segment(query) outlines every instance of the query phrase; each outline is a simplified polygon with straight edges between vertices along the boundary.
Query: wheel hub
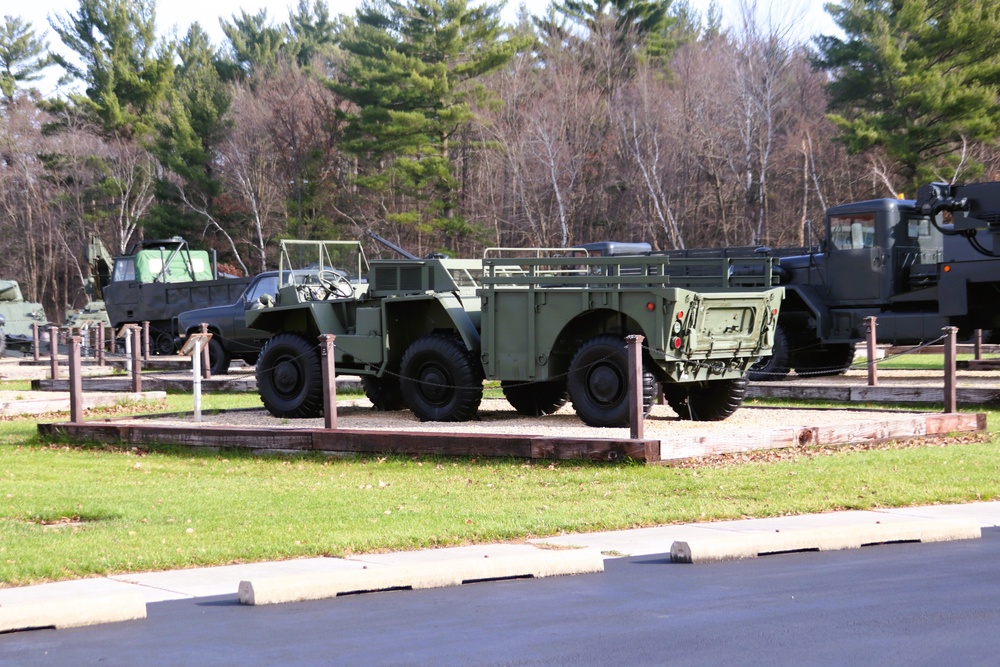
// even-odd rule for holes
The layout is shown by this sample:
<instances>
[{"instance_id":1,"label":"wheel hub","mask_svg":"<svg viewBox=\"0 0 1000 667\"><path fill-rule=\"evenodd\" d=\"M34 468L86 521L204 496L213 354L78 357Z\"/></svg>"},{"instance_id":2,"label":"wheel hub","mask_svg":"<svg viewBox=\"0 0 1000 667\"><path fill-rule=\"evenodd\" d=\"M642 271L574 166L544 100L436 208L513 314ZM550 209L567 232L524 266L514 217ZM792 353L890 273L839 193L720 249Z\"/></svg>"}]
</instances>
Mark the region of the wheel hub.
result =
<instances>
[{"instance_id":1,"label":"wheel hub","mask_svg":"<svg viewBox=\"0 0 1000 667\"><path fill-rule=\"evenodd\" d=\"M617 370L613 367L604 365L595 367L588 378L588 390L595 401L604 405L613 404L620 400L623 383L622 378Z\"/></svg>"},{"instance_id":2,"label":"wheel hub","mask_svg":"<svg viewBox=\"0 0 1000 667\"><path fill-rule=\"evenodd\" d=\"M300 381L300 373L297 365L293 361L284 360L275 365L272 371L272 378L274 386L277 390L285 394L291 393L297 389Z\"/></svg>"},{"instance_id":3,"label":"wheel hub","mask_svg":"<svg viewBox=\"0 0 1000 667\"><path fill-rule=\"evenodd\" d=\"M446 373L441 369L435 366L428 366L423 369L419 376L420 388L421 394L430 402L436 404L441 404L447 401L449 390L447 386L449 379Z\"/></svg>"}]
</instances>

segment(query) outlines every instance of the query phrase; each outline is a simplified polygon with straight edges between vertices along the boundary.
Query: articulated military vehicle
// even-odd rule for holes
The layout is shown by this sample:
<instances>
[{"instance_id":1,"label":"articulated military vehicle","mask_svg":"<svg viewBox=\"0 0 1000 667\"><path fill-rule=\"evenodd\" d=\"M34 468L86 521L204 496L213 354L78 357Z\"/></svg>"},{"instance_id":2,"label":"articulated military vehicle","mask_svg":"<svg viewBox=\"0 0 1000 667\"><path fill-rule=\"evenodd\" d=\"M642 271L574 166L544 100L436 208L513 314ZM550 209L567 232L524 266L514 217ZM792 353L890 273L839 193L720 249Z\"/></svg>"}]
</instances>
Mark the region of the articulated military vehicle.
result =
<instances>
[{"instance_id":1,"label":"articulated military vehicle","mask_svg":"<svg viewBox=\"0 0 1000 667\"><path fill-rule=\"evenodd\" d=\"M176 335L173 318L181 312L196 308L234 303L240 296L253 277L231 277L219 275L215 255L203 250L191 250L181 236L168 239L140 241L132 246L127 255L112 258L99 239L92 239L89 251L96 300L103 300L109 322L117 330L124 325L150 323L151 351L157 354L173 354Z\"/></svg>"},{"instance_id":2,"label":"articulated military vehicle","mask_svg":"<svg viewBox=\"0 0 1000 667\"><path fill-rule=\"evenodd\" d=\"M327 295L320 276L326 284L334 280L348 296L354 293L348 285L359 282L368 265L360 245L356 242L326 241L320 247L311 242L284 241L284 265L292 265L291 257L296 257L300 245L311 249L324 248L324 261L303 269L264 272L255 277L235 303L185 311L175 317L174 330L180 332L174 346L179 350L183 348L189 335L200 332L202 323L212 335L208 345L210 370L213 375L227 374L232 358L240 359L250 365L255 365L263 346L271 336L270 332L247 327L245 314L249 310L262 307L262 300L273 299L280 287L297 284L303 291L312 290L318 298ZM353 275L343 269L333 268L333 262L340 266L353 266Z\"/></svg>"},{"instance_id":3,"label":"articulated military vehicle","mask_svg":"<svg viewBox=\"0 0 1000 667\"><path fill-rule=\"evenodd\" d=\"M780 380L792 369L803 375L840 374L852 363L856 344L866 338L866 317L875 316L877 341L895 344L918 344L940 338L944 326L953 325L970 334L975 329L1000 330L1000 183L957 185L935 183L920 187L916 199L878 199L835 206L826 211L825 238L818 248L757 249L762 256L780 256L778 274L786 296L780 312L772 356L762 359L748 374L754 380ZM667 253L692 257L719 257L747 252L711 249Z\"/></svg>"},{"instance_id":4,"label":"articulated military vehicle","mask_svg":"<svg viewBox=\"0 0 1000 667\"><path fill-rule=\"evenodd\" d=\"M25 301L17 281L11 280L0 280L0 355L5 354L8 349L26 352L31 350L33 343L33 331L32 324L36 324L43 328L40 335L48 341L48 332L44 328L48 323L42 304Z\"/></svg>"},{"instance_id":5,"label":"articulated military vehicle","mask_svg":"<svg viewBox=\"0 0 1000 667\"><path fill-rule=\"evenodd\" d=\"M275 299L246 312L246 325L274 334L261 353L256 370L259 394L270 413L283 417L314 417L323 411L323 389L319 334L335 334L336 374L361 375L367 395L379 410L410 409L423 421L464 421L475 417L482 397L484 379L499 380L508 401L520 414L549 414L571 400L577 414L590 426L628 425L626 336L643 335L642 394L648 412L658 382L671 406L685 419L722 420L740 407L745 391L747 369L762 356L770 354L783 289L772 286L772 258L749 258L759 269L732 276L730 260L689 260L658 256L594 256L582 249L512 253L496 248L481 260L439 258L372 260L367 283L345 284L335 276L321 276L326 293L322 299L294 284L280 288Z\"/></svg>"}]
</instances>

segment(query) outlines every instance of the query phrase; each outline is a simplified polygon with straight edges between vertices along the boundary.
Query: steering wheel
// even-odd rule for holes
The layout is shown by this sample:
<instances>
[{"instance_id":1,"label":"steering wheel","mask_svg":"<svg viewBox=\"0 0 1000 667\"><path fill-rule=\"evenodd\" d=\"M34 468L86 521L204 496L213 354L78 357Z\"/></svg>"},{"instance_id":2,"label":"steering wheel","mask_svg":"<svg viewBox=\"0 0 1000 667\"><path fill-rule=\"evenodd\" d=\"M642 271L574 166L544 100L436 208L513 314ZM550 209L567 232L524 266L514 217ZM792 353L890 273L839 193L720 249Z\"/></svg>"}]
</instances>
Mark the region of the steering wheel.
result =
<instances>
[{"instance_id":1,"label":"steering wheel","mask_svg":"<svg viewBox=\"0 0 1000 667\"><path fill-rule=\"evenodd\" d=\"M336 271L322 270L318 273L317 278L322 287L327 291L327 298L332 296L347 297L354 297L354 290L353 286L345 276Z\"/></svg>"}]
</instances>

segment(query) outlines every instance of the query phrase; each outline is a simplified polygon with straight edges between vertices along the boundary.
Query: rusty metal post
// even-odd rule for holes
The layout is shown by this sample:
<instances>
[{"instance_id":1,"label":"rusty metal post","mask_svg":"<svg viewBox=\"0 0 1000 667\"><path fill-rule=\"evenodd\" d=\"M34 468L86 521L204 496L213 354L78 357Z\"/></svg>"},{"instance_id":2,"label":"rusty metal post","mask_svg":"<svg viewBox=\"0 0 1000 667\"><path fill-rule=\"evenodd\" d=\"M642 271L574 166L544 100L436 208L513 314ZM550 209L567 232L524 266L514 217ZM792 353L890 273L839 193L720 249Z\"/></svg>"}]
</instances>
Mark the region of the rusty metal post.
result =
<instances>
[{"instance_id":1,"label":"rusty metal post","mask_svg":"<svg viewBox=\"0 0 1000 667\"><path fill-rule=\"evenodd\" d=\"M982 329L976 329L974 333L974 359L978 361L982 359Z\"/></svg>"},{"instance_id":2,"label":"rusty metal post","mask_svg":"<svg viewBox=\"0 0 1000 667\"><path fill-rule=\"evenodd\" d=\"M81 423L83 412L81 357L81 336L71 336L69 340L69 347L68 354L70 401L70 423Z\"/></svg>"},{"instance_id":3,"label":"rusty metal post","mask_svg":"<svg viewBox=\"0 0 1000 667\"><path fill-rule=\"evenodd\" d=\"M131 361L132 367L132 392L137 393L142 391L141 371L142 367L141 332L140 327L134 325L129 332L132 342L132 357Z\"/></svg>"},{"instance_id":4,"label":"rusty metal post","mask_svg":"<svg viewBox=\"0 0 1000 667\"><path fill-rule=\"evenodd\" d=\"M942 328L945 333L944 354L944 413L953 413L957 411L956 374L956 346L958 327L950 326Z\"/></svg>"},{"instance_id":5,"label":"rusty metal post","mask_svg":"<svg viewBox=\"0 0 1000 667\"><path fill-rule=\"evenodd\" d=\"M32 323L33 351L33 360L37 363L40 359L40 334L39 325L36 323Z\"/></svg>"},{"instance_id":6,"label":"rusty metal post","mask_svg":"<svg viewBox=\"0 0 1000 667\"><path fill-rule=\"evenodd\" d=\"M59 377L58 354L58 347L59 331L58 327L53 325L49 327L50 339L50 378L56 381Z\"/></svg>"},{"instance_id":7,"label":"rusty metal post","mask_svg":"<svg viewBox=\"0 0 1000 667\"><path fill-rule=\"evenodd\" d=\"M875 316L871 316L864 319L866 327L867 337L867 356L868 386L878 386L876 351L876 333L877 321Z\"/></svg>"},{"instance_id":8,"label":"rusty metal post","mask_svg":"<svg viewBox=\"0 0 1000 667\"><path fill-rule=\"evenodd\" d=\"M630 435L630 439L644 439L644 416L641 345L644 340L643 335L630 335L625 338L627 343L628 381L628 396Z\"/></svg>"},{"instance_id":9,"label":"rusty metal post","mask_svg":"<svg viewBox=\"0 0 1000 667\"><path fill-rule=\"evenodd\" d=\"M142 339L144 343L143 352L143 360L150 361L151 348L150 345L150 322L145 320L142 324Z\"/></svg>"},{"instance_id":10,"label":"rusty metal post","mask_svg":"<svg viewBox=\"0 0 1000 667\"><path fill-rule=\"evenodd\" d=\"M332 334L324 334L319 337L322 360L322 370L324 393L324 423L326 429L337 430L336 384L334 343L336 336Z\"/></svg>"},{"instance_id":11,"label":"rusty metal post","mask_svg":"<svg viewBox=\"0 0 1000 667\"><path fill-rule=\"evenodd\" d=\"M210 352L209 345L207 343L201 346L201 353L202 379L209 379L212 377L210 363ZM208 323L200 323L200 333L204 334L208 333Z\"/></svg>"},{"instance_id":12,"label":"rusty metal post","mask_svg":"<svg viewBox=\"0 0 1000 667\"><path fill-rule=\"evenodd\" d=\"M103 323L99 323L96 329L96 345L97 363L99 367L103 367L106 365L105 342L105 326Z\"/></svg>"}]
</instances>

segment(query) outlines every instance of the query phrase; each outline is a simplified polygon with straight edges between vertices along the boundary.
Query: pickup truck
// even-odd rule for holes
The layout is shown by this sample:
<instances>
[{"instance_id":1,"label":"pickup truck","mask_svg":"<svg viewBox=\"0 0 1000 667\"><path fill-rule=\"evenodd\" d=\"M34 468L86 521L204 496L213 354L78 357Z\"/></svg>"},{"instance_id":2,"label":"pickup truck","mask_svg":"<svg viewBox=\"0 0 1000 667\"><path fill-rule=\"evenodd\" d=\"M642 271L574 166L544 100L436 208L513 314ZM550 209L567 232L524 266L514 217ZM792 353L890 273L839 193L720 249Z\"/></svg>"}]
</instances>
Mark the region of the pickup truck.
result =
<instances>
[{"instance_id":1,"label":"pickup truck","mask_svg":"<svg viewBox=\"0 0 1000 667\"><path fill-rule=\"evenodd\" d=\"M213 334L209 344L210 370L213 375L227 374L232 358L240 359L252 366L256 364L261 348L271 338L272 333L247 326L246 311L263 307L262 299L273 298L280 286L279 271L270 271L256 275L235 303L185 311L174 317L174 329L180 333L175 342L175 349L180 350L190 334L200 332L202 323L207 324L208 332ZM319 287L319 271L306 269L286 273L286 281L297 285Z\"/></svg>"}]
</instances>

